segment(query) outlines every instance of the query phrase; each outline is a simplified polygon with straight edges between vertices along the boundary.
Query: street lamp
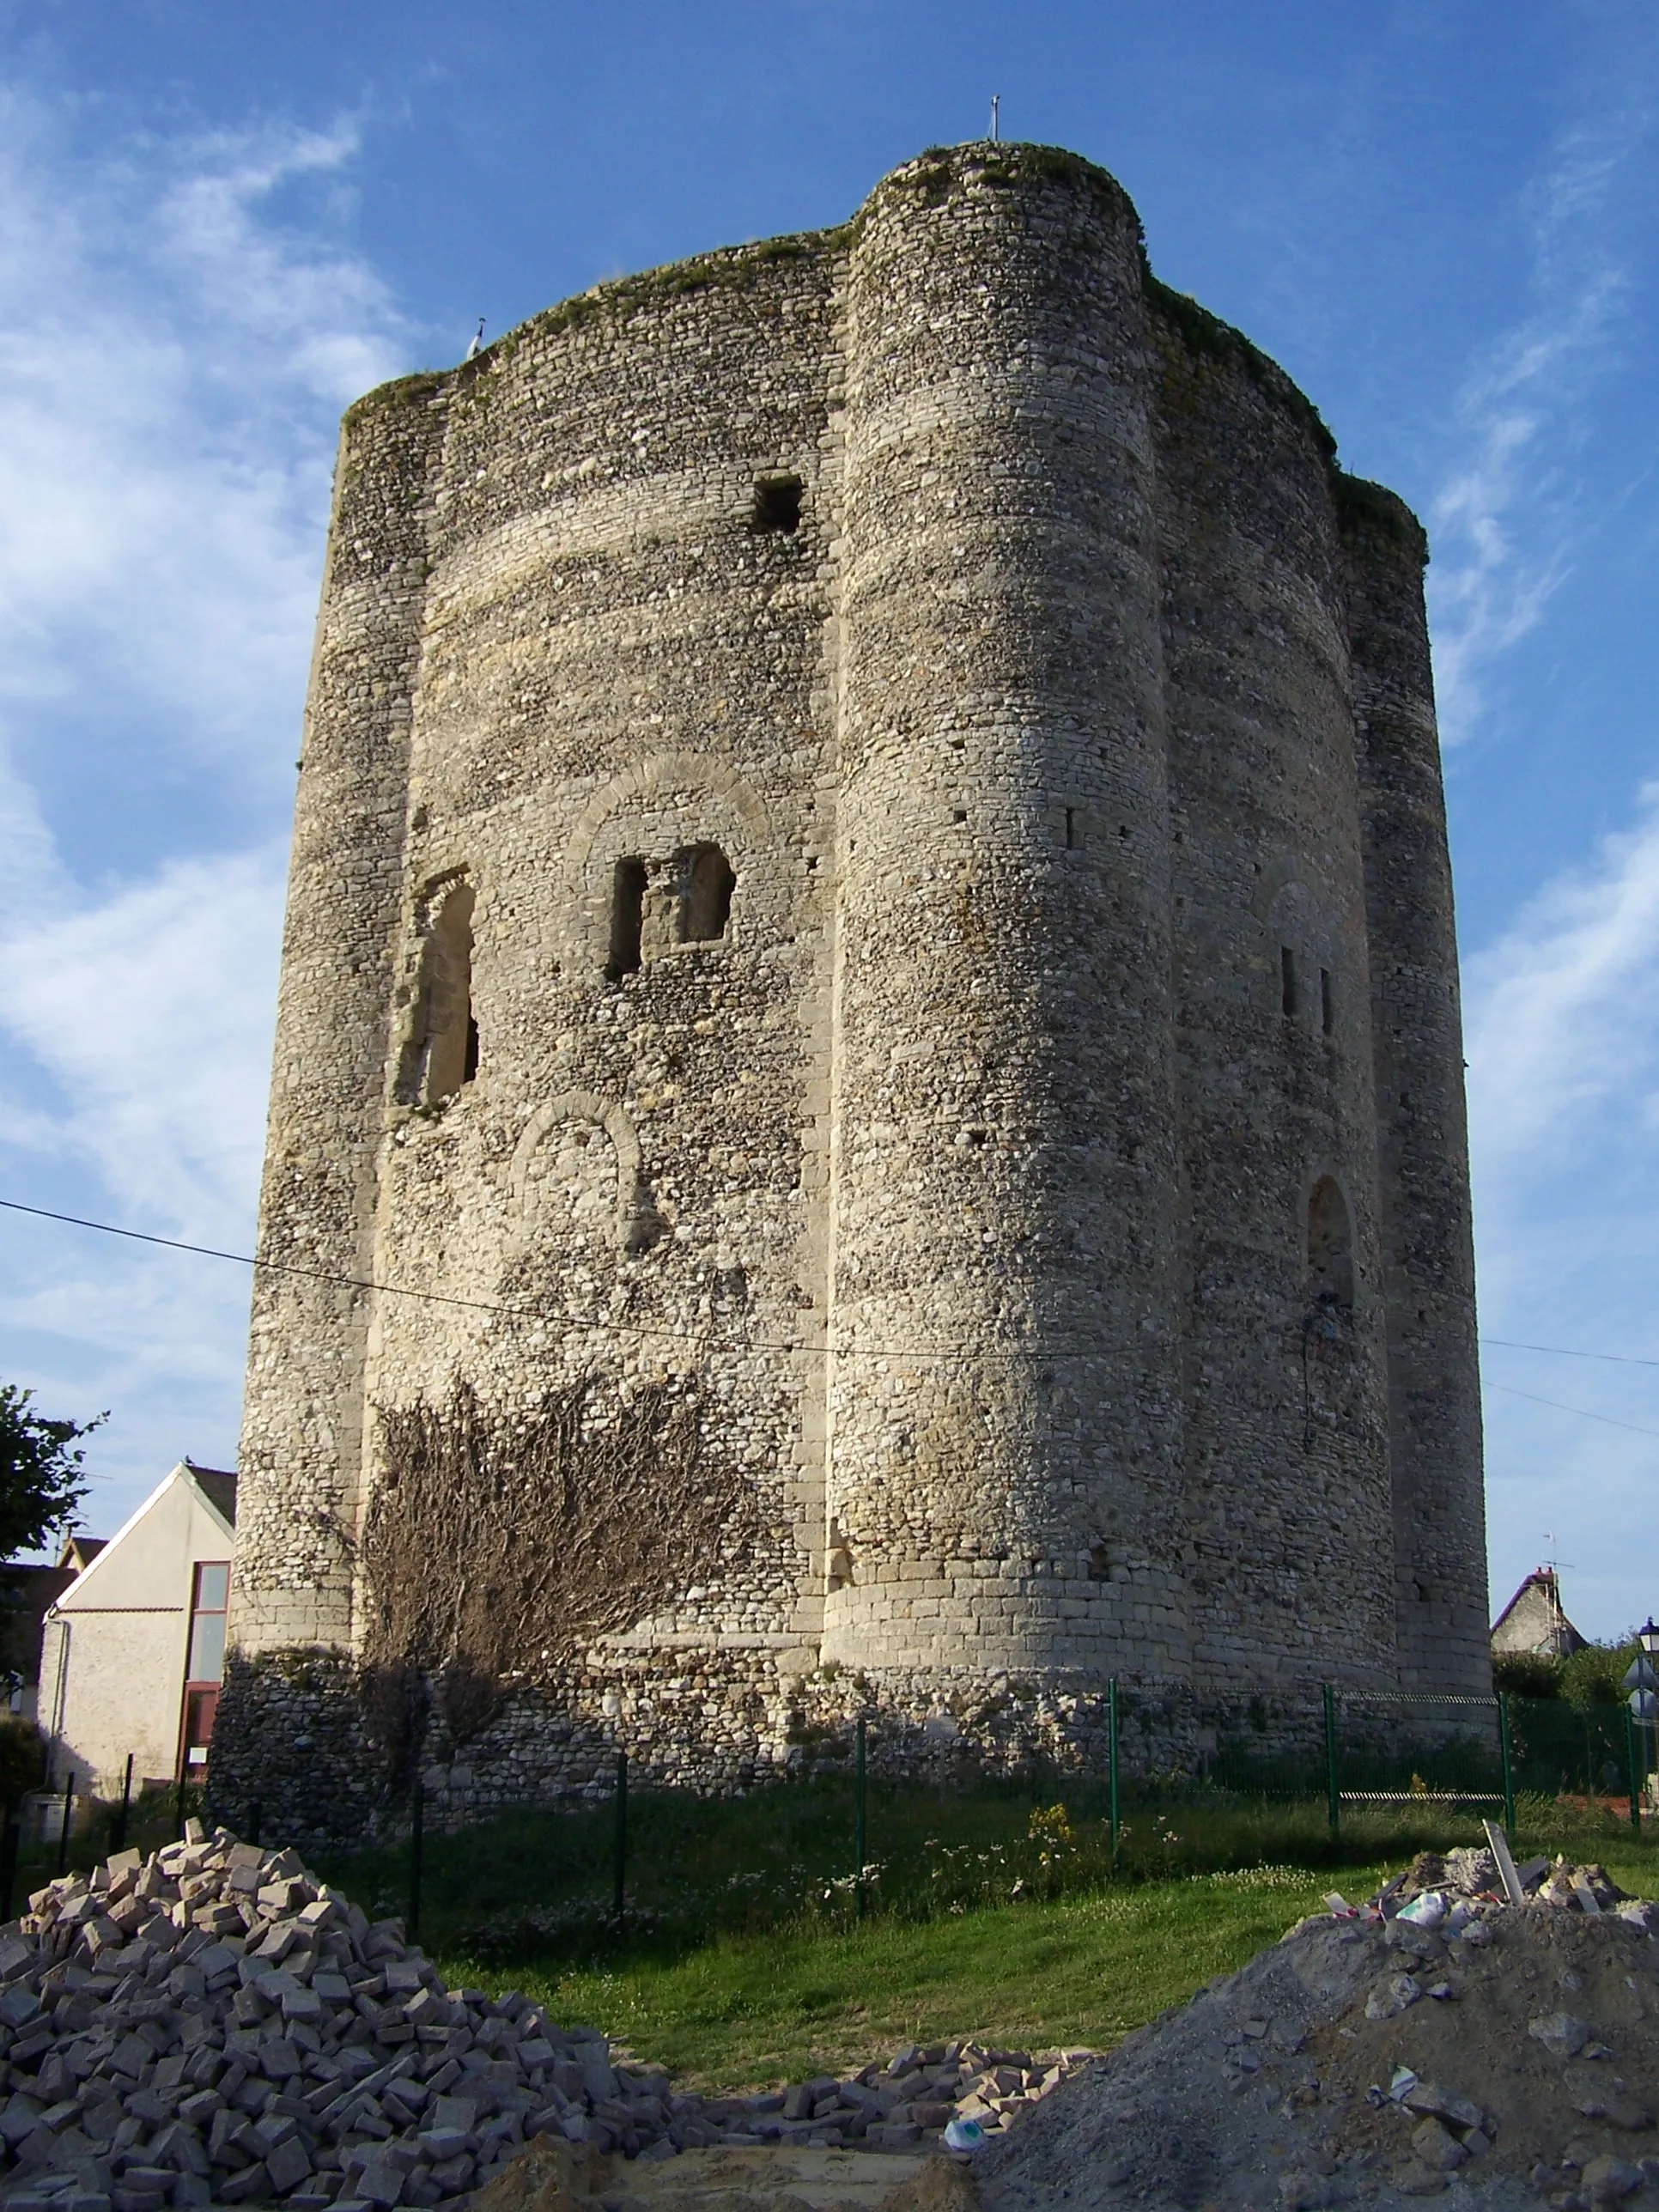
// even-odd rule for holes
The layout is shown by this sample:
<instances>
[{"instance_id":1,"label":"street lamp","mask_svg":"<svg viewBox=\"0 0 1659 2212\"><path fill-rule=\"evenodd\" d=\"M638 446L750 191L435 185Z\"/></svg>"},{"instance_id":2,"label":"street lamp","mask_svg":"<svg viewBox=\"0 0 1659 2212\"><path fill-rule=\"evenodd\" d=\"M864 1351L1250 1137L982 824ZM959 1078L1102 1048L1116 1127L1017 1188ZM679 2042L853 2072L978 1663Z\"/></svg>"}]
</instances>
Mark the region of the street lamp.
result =
<instances>
[{"instance_id":1,"label":"street lamp","mask_svg":"<svg viewBox=\"0 0 1659 2212\"><path fill-rule=\"evenodd\" d=\"M1643 1762L1648 1776L1652 1775L1655 1764L1653 1734L1659 1726L1659 1673L1656 1673L1655 1659L1659 1656L1659 1626L1650 1615L1636 1636L1643 1654L1626 1669L1623 1680L1629 1694L1628 1704L1631 1714L1649 1745L1649 1757Z\"/></svg>"}]
</instances>

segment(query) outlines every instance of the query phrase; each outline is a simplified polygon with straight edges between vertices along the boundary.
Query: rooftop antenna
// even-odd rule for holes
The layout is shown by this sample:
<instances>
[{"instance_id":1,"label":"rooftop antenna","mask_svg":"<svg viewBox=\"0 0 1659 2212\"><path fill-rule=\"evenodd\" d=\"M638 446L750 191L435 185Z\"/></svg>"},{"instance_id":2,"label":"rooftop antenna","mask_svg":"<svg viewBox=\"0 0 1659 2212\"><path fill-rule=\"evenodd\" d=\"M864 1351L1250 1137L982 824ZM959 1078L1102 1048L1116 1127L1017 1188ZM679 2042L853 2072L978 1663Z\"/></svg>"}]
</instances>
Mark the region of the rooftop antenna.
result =
<instances>
[{"instance_id":1,"label":"rooftop antenna","mask_svg":"<svg viewBox=\"0 0 1659 2212\"><path fill-rule=\"evenodd\" d=\"M479 316L477 331L469 345L465 356L469 361L477 356L483 349L483 341L486 318Z\"/></svg>"},{"instance_id":2,"label":"rooftop antenna","mask_svg":"<svg viewBox=\"0 0 1659 2212\"><path fill-rule=\"evenodd\" d=\"M993 95L991 101L991 140L994 144L1000 143L1000 95Z\"/></svg>"}]
</instances>

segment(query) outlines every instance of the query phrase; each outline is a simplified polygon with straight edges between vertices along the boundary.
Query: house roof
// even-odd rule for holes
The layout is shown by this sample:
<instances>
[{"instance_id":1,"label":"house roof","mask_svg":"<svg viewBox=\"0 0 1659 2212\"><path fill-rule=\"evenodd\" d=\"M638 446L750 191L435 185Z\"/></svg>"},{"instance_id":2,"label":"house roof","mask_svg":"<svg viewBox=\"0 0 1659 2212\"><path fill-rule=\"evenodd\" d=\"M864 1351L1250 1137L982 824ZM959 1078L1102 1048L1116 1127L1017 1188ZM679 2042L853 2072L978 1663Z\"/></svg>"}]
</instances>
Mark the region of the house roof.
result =
<instances>
[{"instance_id":1,"label":"house roof","mask_svg":"<svg viewBox=\"0 0 1659 2212\"><path fill-rule=\"evenodd\" d=\"M129 1535L141 1523L173 1486L181 1481L189 1484L234 1540L237 1475L232 1472L197 1468L185 1459L174 1466L108 1540L99 1544L57 1601L71 1607L84 1596L88 1582L100 1577L100 1571Z\"/></svg>"},{"instance_id":2,"label":"house roof","mask_svg":"<svg viewBox=\"0 0 1659 2212\"><path fill-rule=\"evenodd\" d=\"M236 1473L199 1467L186 1460L184 1464L221 1517L234 1529L235 1524L238 1477Z\"/></svg>"},{"instance_id":3,"label":"house roof","mask_svg":"<svg viewBox=\"0 0 1659 2212\"><path fill-rule=\"evenodd\" d=\"M1527 1577L1494 1622L1491 1633L1493 1650L1565 1656L1583 1647L1586 1640L1567 1617L1561 1603L1558 1575L1553 1567L1540 1567Z\"/></svg>"}]
</instances>

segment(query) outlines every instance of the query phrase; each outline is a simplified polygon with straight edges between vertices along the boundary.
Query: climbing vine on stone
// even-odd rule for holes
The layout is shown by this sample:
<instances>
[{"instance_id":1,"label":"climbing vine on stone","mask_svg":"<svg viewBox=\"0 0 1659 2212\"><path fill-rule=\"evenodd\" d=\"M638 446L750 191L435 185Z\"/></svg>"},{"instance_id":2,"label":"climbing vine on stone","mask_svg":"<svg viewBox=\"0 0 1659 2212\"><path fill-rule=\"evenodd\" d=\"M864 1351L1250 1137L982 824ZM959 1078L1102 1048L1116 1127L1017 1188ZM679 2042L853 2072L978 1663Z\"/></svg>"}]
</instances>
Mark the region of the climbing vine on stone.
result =
<instances>
[{"instance_id":1,"label":"climbing vine on stone","mask_svg":"<svg viewBox=\"0 0 1659 2212\"><path fill-rule=\"evenodd\" d=\"M468 1384L459 1384L446 1404L379 1409L384 1472L362 1534L359 1559L367 1598L366 1672L401 1709L430 1686L453 1738L473 1734L490 1716L503 1677L548 1674L600 1634L630 1626L711 1573L722 1555L750 1535L754 1512L745 1484L707 1452L696 1395L663 1383L604 1401L590 1379L552 1391L526 1416L488 1409Z\"/></svg>"}]
</instances>

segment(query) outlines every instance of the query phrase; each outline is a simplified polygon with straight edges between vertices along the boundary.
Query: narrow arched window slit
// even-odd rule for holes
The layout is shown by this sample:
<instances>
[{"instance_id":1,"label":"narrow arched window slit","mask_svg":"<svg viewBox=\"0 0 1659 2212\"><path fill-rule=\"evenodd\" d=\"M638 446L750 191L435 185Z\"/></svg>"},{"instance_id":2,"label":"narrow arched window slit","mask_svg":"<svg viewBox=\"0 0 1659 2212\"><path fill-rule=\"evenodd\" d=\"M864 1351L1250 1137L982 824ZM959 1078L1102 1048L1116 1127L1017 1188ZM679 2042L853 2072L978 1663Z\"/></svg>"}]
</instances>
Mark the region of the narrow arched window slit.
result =
<instances>
[{"instance_id":1,"label":"narrow arched window slit","mask_svg":"<svg viewBox=\"0 0 1659 2212\"><path fill-rule=\"evenodd\" d=\"M1316 1182L1309 1200L1307 1224L1308 1295L1315 1306L1351 1311L1354 1303L1354 1273L1352 1225L1348 1206L1336 1180L1326 1176Z\"/></svg>"},{"instance_id":2,"label":"narrow arched window slit","mask_svg":"<svg viewBox=\"0 0 1659 2212\"><path fill-rule=\"evenodd\" d=\"M404 1050L398 1093L410 1103L441 1105L476 1077L479 1066L479 1030L471 1003L474 891L469 882L455 883L443 896L425 936L411 1026Z\"/></svg>"}]
</instances>

